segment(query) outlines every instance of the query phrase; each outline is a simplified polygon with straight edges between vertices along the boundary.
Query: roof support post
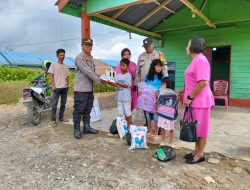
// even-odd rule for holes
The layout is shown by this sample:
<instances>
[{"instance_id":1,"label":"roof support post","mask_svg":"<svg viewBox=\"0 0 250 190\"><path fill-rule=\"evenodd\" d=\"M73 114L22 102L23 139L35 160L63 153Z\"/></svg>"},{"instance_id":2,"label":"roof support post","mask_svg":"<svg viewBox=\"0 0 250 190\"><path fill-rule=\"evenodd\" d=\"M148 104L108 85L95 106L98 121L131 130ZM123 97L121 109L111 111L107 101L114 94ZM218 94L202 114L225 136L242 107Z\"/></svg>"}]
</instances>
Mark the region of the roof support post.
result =
<instances>
[{"instance_id":1,"label":"roof support post","mask_svg":"<svg viewBox=\"0 0 250 190\"><path fill-rule=\"evenodd\" d=\"M90 38L90 17L85 13L87 12L82 11L81 14L81 37L84 38Z\"/></svg>"},{"instance_id":2,"label":"roof support post","mask_svg":"<svg viewBox=\"0 0 250 190\"><path fill-rule=\"evenodd\" d=\"M187 0L179 0L184 4L189 8L190 8L193 13L195 13L205 21L207 25L208 25L213 28L216 28L216 25L206 16L198 9L191 3Z\"/></svg>"},{"instance_id":3,"label":"roof support post","mask_svg":"<svg viewBox=\"0 0 250 190\"><path fill-rule=\"evenodd\" d=\"M62 11L64 7L68 4L69 0L59 0L57 3L59 11Z\"/></svg>"}]
</instances>

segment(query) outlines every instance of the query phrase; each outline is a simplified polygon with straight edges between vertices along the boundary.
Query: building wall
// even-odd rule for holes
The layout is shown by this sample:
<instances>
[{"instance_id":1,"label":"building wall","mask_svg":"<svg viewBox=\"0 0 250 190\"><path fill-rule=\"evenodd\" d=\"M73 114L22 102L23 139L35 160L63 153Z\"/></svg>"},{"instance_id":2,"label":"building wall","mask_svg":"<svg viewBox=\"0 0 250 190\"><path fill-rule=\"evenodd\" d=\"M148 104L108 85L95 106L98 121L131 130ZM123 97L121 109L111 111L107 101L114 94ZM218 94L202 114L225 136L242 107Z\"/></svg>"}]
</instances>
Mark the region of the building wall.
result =
<instances>
[{"instance_id":1,"label":"building wall","mask_svg":"<svg viewBox=\"0 0 250 190\"><path fill-rule=\"evenodd\" d=\"M240 25L224 27L216 29L199 29L179 30L168 32L163 33L163 40L164 46L161 48L157 48L161 51L167 56L168 61L176 61L176 88L183 88L183 81L184 71L192 59L186 55L186 48L188 41L191 37L196 35L203 36L207 42L208 46L217 46L230 45L231 47L230 79L230 97L233 103L233 99L250 99L250 34L250 23Z\"/></svg>"},{"instance_id":2,"label":"building wall","mask_svg":"<svg viewBox=\"0 0 250 190\"><path fill-rule=\"evenodd\" d=\"M94 60L96 67L96 73L103 75L106 75L113 76L114 78L115 74L116 67L113 67L97 60Z\"/></svg>"}]
</instances>

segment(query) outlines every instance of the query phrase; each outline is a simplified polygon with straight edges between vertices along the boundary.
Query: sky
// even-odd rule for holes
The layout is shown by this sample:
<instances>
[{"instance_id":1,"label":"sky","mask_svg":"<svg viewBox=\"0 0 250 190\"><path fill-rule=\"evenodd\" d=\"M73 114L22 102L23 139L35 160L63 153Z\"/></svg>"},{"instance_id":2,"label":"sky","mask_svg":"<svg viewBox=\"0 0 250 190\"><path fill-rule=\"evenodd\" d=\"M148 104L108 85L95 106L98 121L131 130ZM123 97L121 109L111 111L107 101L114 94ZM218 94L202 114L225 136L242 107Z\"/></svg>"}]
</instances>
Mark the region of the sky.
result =
<instances>
[{"instance_id":1,"label":"sky","mask_svg":"<svg viewBox=\"0 0 250 190\"><path fill-rule=\"evenodd\" d=\"M63 47L66 51L66 56L74 57L81 52L81 20L79 18L64 14L58 12L58 7L54 5L57 0L0 0L0 19L1 23L0 34L0 50L9 50L54 55L57 49ZM130 40L128 32L98 23L91 22L91 38L93 39L94 43L92 54L96 59L109 59L120 60L120 53L123 48L128 47L131 51L132 55L131 60L136 62L139 54L143 52L142 40L146 37L133 34Z\"/></svg>"}]
</instances>

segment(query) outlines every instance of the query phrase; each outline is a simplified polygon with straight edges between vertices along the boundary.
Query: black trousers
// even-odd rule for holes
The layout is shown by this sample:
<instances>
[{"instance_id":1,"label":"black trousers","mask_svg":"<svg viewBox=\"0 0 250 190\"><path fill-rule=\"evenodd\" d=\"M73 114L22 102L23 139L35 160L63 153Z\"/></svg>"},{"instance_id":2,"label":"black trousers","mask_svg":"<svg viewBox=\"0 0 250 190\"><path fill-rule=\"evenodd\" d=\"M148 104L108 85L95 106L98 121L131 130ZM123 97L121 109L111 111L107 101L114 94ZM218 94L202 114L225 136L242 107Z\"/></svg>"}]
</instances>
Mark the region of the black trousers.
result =
<instances>
[{"instance_id":1,"label":"black trousers","mask_svg":"<svg viewBox=\"0 0 250 190\"><path fill-rule=\"evenodd\" d=\"M90 114L93 106L94 96L93 92L79 92L75 91L74 94L74 105L73 118L74 126L80 126L81 118L83 121L84 122L90 122Z\"/></svg>"},{"instance_id":2,"label":"black trousers","mask_svg":"<svg viewBox=\"0 0 250 190\"><path fill-rule=\"evenodd\" d=\"M53 91L52 102L52 106L51 119L52 121L56 121L56 115L58 102L60 95L61 97L61 101L59 115L59 121L62 121L64 117L65 106L67 101L67 98L68 88L57 88Z\"/></svg>"}]
</instances>

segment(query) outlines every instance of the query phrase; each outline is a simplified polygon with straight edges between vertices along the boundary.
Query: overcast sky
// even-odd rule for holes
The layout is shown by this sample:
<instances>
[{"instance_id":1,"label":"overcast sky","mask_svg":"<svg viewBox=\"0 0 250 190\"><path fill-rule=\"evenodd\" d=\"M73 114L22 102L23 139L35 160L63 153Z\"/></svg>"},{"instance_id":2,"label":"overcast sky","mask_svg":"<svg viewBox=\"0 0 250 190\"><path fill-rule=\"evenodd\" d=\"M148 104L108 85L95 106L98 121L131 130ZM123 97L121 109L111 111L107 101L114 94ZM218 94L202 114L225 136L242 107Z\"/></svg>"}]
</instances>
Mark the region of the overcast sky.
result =
<instances>
[{"instance_id":1,"label":"overcast sky","mask_svg":"<svg viewBox=\"0 0 250 190\"><path fill-rule=\"evenodd\" d=\"M81 50L80 44L81 32L81 25L80 18L75 17L59 13L57 6L54 5L57 0L0 0L0 19L1 23L0 36L0 50L9 50L38 53L43 54L55 54L55 51L62 46L66 51L67 56L75 57ZM132 60L136 62L138 55L143 51L142 44L144 37L132 33L132 39L129 39L129 36L127 32L111 27L93 22L91 22L91 36L94 41L94 46L92 54L95 58L110 59L120 60L120 51L126 47L130 48L132 53ZM36 44L34 45L27 45L29 44Z\"/></svg>"}]
</instances>

